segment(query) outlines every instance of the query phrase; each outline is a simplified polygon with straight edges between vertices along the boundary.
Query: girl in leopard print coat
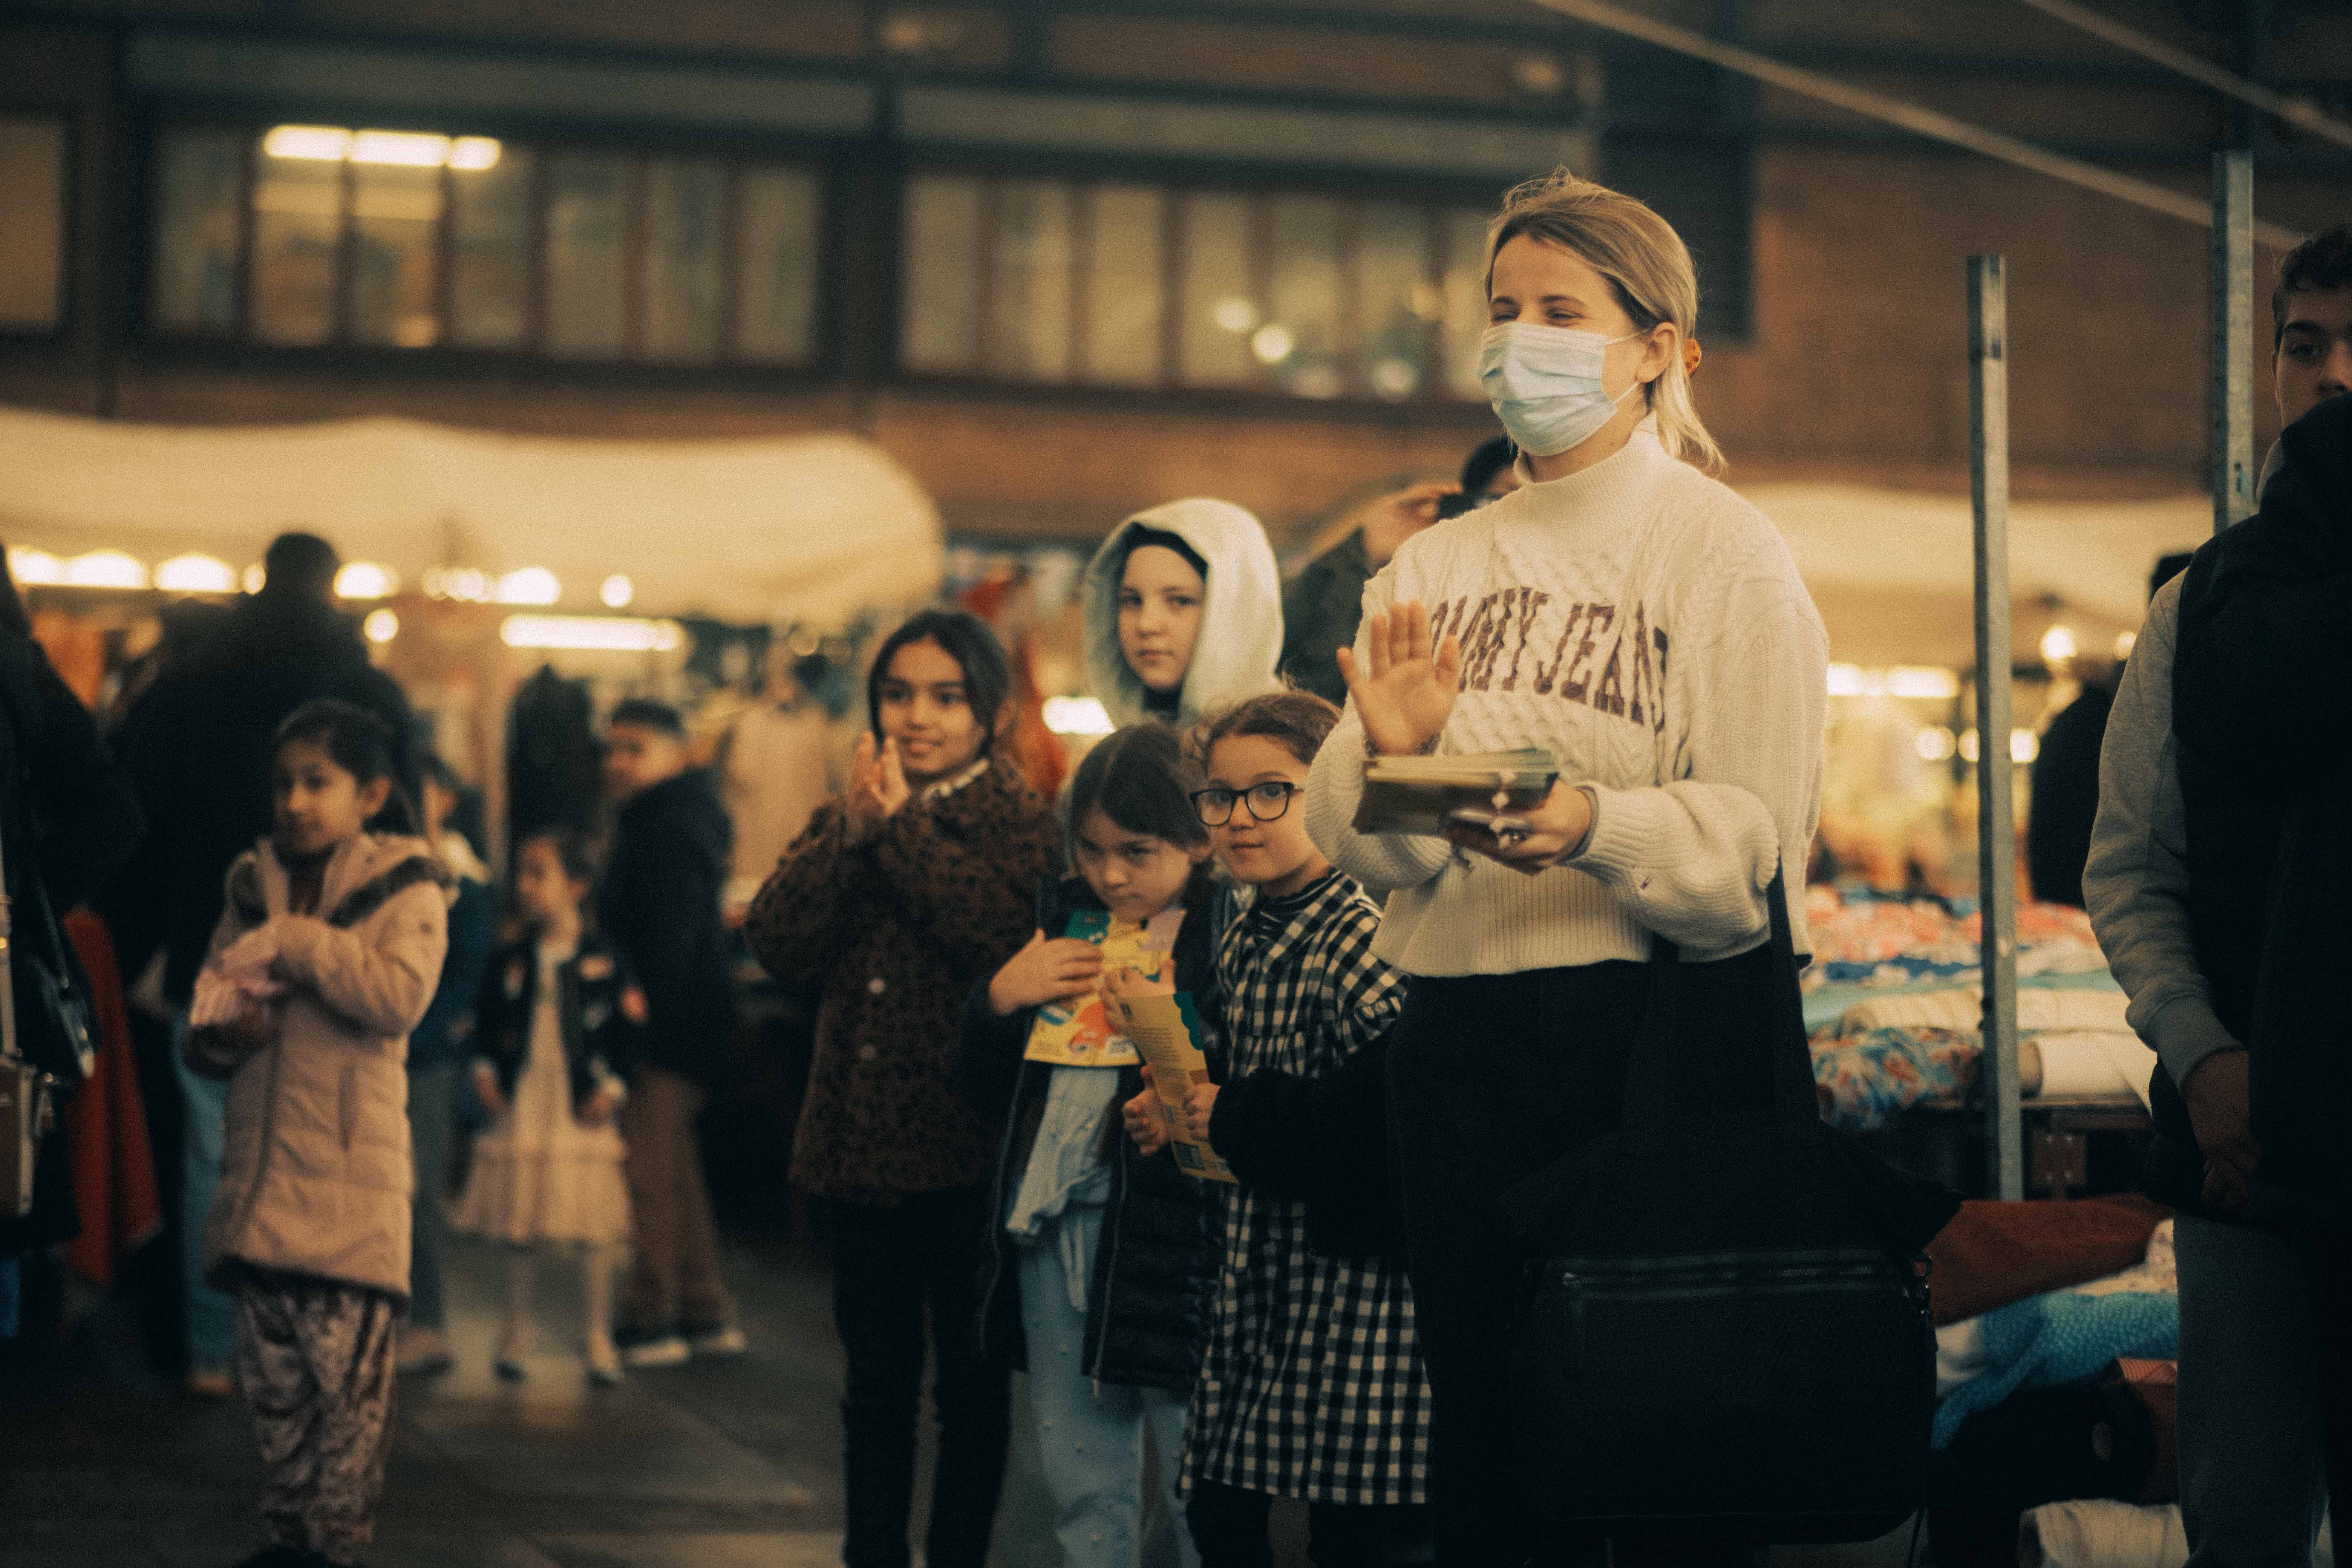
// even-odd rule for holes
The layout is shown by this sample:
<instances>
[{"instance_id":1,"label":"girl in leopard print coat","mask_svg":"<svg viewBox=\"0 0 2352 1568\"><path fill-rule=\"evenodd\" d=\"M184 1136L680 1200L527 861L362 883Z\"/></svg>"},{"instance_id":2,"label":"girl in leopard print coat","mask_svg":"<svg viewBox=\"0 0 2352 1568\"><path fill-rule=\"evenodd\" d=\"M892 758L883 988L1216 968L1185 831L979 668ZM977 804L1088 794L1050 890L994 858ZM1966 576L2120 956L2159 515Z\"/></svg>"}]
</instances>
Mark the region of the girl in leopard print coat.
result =
<instances>
[{"instance_id":1,"label":"girl in leopard print coat","mask_svg":"<svg viewBox=\"0 0 2352 1568\"><path fill-rule=\"evenodd\" d=\"M939 1364L934 1394L943 1436L928 1541L931 1568L982 1568L1006 1458L1008 1375L980 1356L977 1326L999 1130L950 1089L965 996L1025 942L1033 929L1032 891L1056 858L1057 831L1050 808L991 746L1010 718L1008 659L992 632L971 615L933 611L916 616L883 642L868 680L869 717L849 793L821 806L752 905L744 930L754 954L778 978L822 983L815 1056L793 1153L793 1183L824 1199L835 1268L836 1320L846 1357L846 1562L882 1561L905 1555L927 1308Z\"/></svg>"}]
</instances>

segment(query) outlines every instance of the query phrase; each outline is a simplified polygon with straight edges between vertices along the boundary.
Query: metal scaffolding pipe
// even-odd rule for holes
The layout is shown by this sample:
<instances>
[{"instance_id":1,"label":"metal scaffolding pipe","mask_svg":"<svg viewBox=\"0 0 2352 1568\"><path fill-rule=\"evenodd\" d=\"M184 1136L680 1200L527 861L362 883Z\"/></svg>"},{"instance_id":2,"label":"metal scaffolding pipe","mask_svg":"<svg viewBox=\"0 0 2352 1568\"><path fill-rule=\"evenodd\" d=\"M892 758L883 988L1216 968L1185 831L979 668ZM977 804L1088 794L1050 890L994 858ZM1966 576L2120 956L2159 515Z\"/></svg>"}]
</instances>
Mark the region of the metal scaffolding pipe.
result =
<instances>
[{"instance_id":1,"label":"metal scaffolding pipe","mask_svg":"<svg viewBox=\"0 0 2352 1568\"><path fill-rule=\"evenodd\" d=\"M2305 130L2346 147L2352 147L2352 125L2330 116L2317 101L2305 98L2292 98L2221 68L2200 57L2072 0L2021 0L2025 5Z\"/></svg>"},{"instance_id":2,"label":"metal scaffolding pipe","mask_svg":"<svg viewBox=\"0 0 2352 1568\"><path fill-rule=\"evenodd\" d=\"M2231 150L2213 155L2211 279L2212 292L2211 448L2214 531L2218 533L2252 514L2255 507L2253 455L2252 364L2253 356L2252 163L2251 153Z\"/></svg>"},{"instance_id":3,"label":"metal scaffolding pipe","mask_svg":"<svg viewBox=\"0 0 2352 1568\"><path fill-rule=\"evenodd\" d=\"M2007 534L2009 494L2009 411L2004 262L2000 255L1979 255L1968 259L1974 531L1982 1050L1979 1080L1986 1089L1989 1187L1997 1198L2017 1202L2024 1197L2024 1152L2019 1060L2016 978L2016 849L2013 806L2011 627L2011 590Z\"/></svg>"},{"instance_id":4,"label":"metal scaffolding pipe","mask_svg":"<svg viewBox=\"0 0 2352 1568\"><path fill-rule=\"evenodd\" d=\"M1832 106L2202 226L2213 221L2207 204L2191 195L2073 158L1927 108L1852 85L1600 0L1535 0L1536 4L1581 22L1696 58ZM2253 233L2261 242L2276 249L2290 249L2305 237L2280 224L2256 223Z\"/></svg>"}]
</instances>

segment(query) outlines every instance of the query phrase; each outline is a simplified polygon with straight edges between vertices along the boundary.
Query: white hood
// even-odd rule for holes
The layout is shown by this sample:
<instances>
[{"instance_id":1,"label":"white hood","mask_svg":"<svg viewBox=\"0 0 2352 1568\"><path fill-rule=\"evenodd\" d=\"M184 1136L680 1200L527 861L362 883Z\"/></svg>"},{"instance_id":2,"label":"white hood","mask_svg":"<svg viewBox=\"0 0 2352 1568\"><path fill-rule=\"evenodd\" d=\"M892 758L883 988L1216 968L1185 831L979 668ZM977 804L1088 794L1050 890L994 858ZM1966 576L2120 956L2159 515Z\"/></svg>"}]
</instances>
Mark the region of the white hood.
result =
<instances>
[{"instance_id":1,"label":"white hood","mask_svg":"<svg viewBox=\"0 0 2352 1568\"><path fill-rule=\"evenodd\" d=\"M1086 668L1089 688L1116 724L1122 726L1150 719L1144 685L1125 662L1118 645L1118 595L1131 530L1156 530L1181 537L1208 563L1202 619L1179 700L1176 723L1188 726L1216 703L1275 690L1284 633L1278 566L1265 531L1251 512L1224 501L1190 498L1164 504L1129 518L1110 534L1086 571L1083 585Z\"/></svg>"}]
</instances>

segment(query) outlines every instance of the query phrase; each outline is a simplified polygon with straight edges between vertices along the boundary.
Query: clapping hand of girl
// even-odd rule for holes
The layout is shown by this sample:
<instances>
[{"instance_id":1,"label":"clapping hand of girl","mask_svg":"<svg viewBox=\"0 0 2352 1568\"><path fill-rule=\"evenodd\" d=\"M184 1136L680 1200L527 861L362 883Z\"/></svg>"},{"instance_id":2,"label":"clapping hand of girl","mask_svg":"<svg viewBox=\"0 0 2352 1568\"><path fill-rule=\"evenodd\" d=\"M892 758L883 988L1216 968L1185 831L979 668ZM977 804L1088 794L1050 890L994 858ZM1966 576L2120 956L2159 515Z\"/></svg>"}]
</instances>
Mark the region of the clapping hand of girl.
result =
<instances>
[{"instance_id":1,"label":"clapping hand of girl","mask_svg":"<svg viewBox=\"0 0 2352 1568\"><path fill-rule=\"evenodd\" d=\"M845 829L851 843L862 843L885 821L907 805L912 795L896 738L885 739L877 745L871 731L859 734L854 755L851 780L845 801Z\"/></svg>"},{"instance_id":2,"label":"clapping hand of girl","mask_svg":"<svg viewBox=\"0 0 2352 1568\"><path fill-rule=\"evenodd\" d=\"M1457 637L1433 639L1430 614L1423 604L1407 600L1390 612L1374 612L1367 620L1365 659L1345 647L1337 651L1338 661L1369 743L1381 756L1412 755L1431 748L1444 730L1459 693L1462 657ZM1445 834L1449 842L1528 875L1537 874L1580 849L1591 834L1595 814L1592 795L1580 787L1557 783L1542 804L1487 825L1459 821Z\"/></svg>"}]
</instances>

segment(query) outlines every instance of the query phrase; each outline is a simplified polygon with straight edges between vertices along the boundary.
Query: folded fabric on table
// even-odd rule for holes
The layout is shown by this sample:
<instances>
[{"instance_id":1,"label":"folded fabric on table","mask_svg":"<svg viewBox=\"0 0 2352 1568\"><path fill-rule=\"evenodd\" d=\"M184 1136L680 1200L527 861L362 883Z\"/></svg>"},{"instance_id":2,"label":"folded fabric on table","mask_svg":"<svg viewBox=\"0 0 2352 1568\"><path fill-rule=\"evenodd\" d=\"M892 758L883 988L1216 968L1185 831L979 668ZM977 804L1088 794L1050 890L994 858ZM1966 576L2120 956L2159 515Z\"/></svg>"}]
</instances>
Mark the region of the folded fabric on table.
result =
<instances>
[{"instance_id":1,"label":"folded fabric on table","mask_svg":"<svg viewBox=\"0 0 2352 1568\"><path fill-rule=\"evenodd\" d=\"M2065 1293L2091 1297L2130 1293L2179 1295L2173 1219L2161 1220L2150 1236L2144 1259L2127 1269L2065 1288ZM1983 1315L1941 1324L1936 1329L1938 1401L1948 1397L1961 1385L1995 1369L1985 1338ZM2121 1363L2126 1379L2171 1385L2170 1362L2124 1358ZM2169 1421L2168 1395L2165 1414Z\"/></svg>"},{"instance_id":2,"label":"folded fabric on table","mask_svg":"<svg viewBox=\"0 0 2352 1568\"><path fill-rule=\"evenodd\" d=\"M1850 1131L1869 1131L1920 1105L1957 1106L1965 1100L1982 1063L1977 1029L1901 1025L1818 1034L1810 1044L1822 1119ZM2020 1084L2026 1097L2137 1101L2145 1109L2156 1055L2129 1031L2053 1030L2022 1033L2020 1042Z\"/></svg>"},{"instance_id":3,"label":"folded fabric on table","mask_svg":"<svg viewBox=\"0 0 2352 1568\"><path fill-rule=\"evenodd\" d=\"M1976 1034L1981 1027L1982 1009L1981 988L1974 985L1872 997L1851 1005L1838 1025L1840 1034L1852 1035L1884 1026L1934 1027ZM2040 989L2018 993L2018 1012L2020 1031L2129 1031L2126 1016L2128 999L2120 990Z\"/></svg>"},{"instance_id":4,"label":"folded fabric on table","mask_svg":"<svg viewBox=\"0 0 2352 1568\"><path fill-rule=\"evenodd\" d=\"M1813 957L1802 982L1808 990L1832 985L1905 986L1933 979L1958 984L1979 980L1981 919L1977 913L1931 899L1906 900L1857 889L1841 890L1817 887L1807 889L1807 914ZM2021 977L2104 972L2105 961L2084 911L2068 906L2028 902L2019 907L2017 969Z\"/></svg>"},{"instance_id":5,"label":"folded fabric on table","mask_svg":"<svg viewBox=\"0 0 2352 1568\"><path fill-rule=\"evenodd\" d=\"M1966 1201L1955 1219L1930 1243L1932 1305L1937 1324L1956 1322L2023 1299L2105 1278L2147 1263L2152 1235L2170 1211L2135 1194L2118 1194L2060 1202Z\"/></svg>"},{"instance_id":6,"label":"folded fabric on table","mask_svg":"<svg viewBox=\"0 0 2352 1568\"><path fill-rule=\"evenodd\" d=\"M2026 1511L2021 1518L2018 1560L2021 1568L2182 1568L2189 1552L2178 1505L2139 1506L2101 1499L2045 1504ZM2323 1521L2312 1557L2313 1568L2334 1568L2331 1524Z\"/></svg>"},{"instance_id":7,"label":"folded fabric on table","mask_svg":"<svg viewBox=\"0 0 2352 1568\"><path fill-rule=\"evenodd\" d=\"M2091 1380L2119 1357L2174 1358L2178 1352L2180 1306L2177 1296L2140 1293L2087 1296L2061 1291L2030 1298L1984 1314L1982 1325L1984 1350L1990 1370L1957 1387L1937 1409L1931 1437L1934 1447L1944 1448L1969 1415L1996 1405L2020 1389L2053 1387Z\"/></svg>"},{"instance_id":8,"label":"folded fabric on table","mask_svg":"<svg viewBox=\"0 0 2352 1568\"><path fill-rule=\"evenodd\" d=\"M2189 1552L2180 1510L2175 1505L2140 1506L2107 1500L2084 1500L2047 1503L2025 1511L2020 1521L2018 1561L2021 1568L2184 1568Z\"/></svg>"},{"instance_id":9,"label":"folded fabric on table","mask_svg":"<svg viewBox=\"0 0 2352 1568\"><path fill-rule=\"evenodd\" d=\"M2179 1294L2174 1219L2168 1217L2159 1222L2150 1235L2145 1255L2139 1262L2121 1271L2066 1288L2072 1293L2088 1295L2135 1293Z\"/></svg>"},{"instance_id":10,"label":"folded fabric on table","mask_svg":"<svg viewBox=\"0 0 2352 1568\"><path fill-rule=\"evenodd\" d=\"M1975 1030L1904 1026L1874 1028L1857 1034L1819 1037L1812 1044L1812 1062L1822 1118L1834 1125L1853 1131L1868 1131L1918 1105L1958 1101L1974 1075L1981 1052Z\"/></svg>"}]
</instances>

